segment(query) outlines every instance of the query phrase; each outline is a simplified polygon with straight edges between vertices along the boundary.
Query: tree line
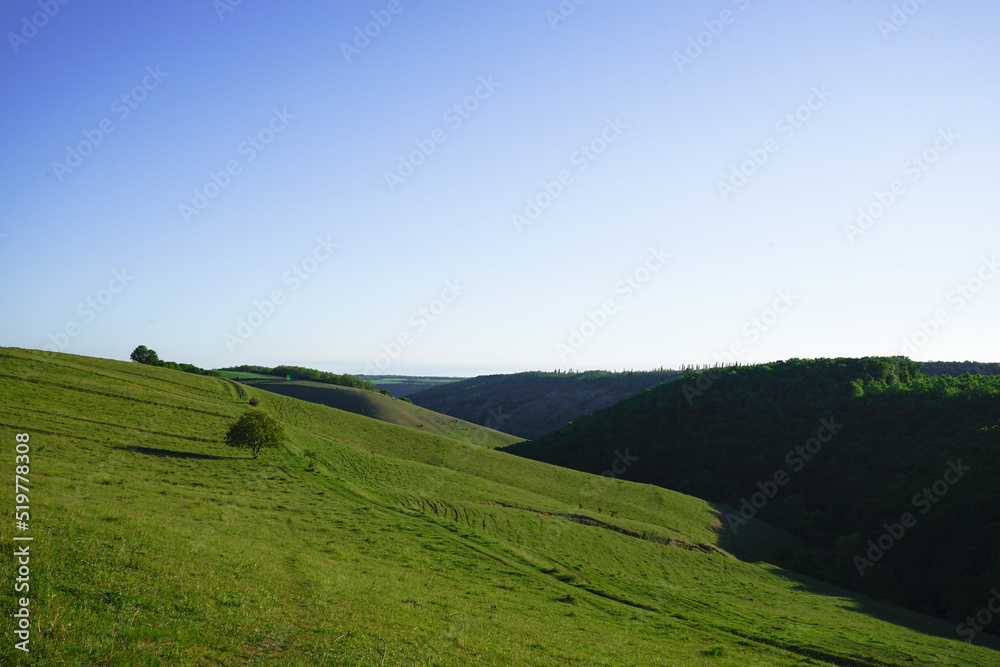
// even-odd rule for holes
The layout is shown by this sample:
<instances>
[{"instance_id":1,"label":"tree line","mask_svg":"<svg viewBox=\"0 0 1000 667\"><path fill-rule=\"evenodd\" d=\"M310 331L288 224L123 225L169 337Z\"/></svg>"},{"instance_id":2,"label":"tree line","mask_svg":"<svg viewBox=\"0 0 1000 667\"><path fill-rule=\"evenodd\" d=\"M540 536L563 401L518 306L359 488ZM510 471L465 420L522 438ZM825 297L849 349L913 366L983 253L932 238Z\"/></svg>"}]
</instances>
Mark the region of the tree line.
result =
<instances>
[{"instance_id":1,"label":"tree line","mask_svg":"<svg viewBox=\"0 0 1000 667\"><path fill-rule=\"evenodd\" d=\"M241 365L218 369L223 371L252 373L296 380L309 381L361 389L383 394L384 395L391 395L389 391L378 389L375 384L358 376L347 374L340 374L302 367L285 365L270 367L251 365Z\"/></svg>"},{"instance_id":2,"label":"tree line","mask_svg":"<svg viewBox=\"0 0 1000 667\"><path fill-rule=\"evenodd\" d=\"M160 360L157 352L143 345L139 345L133 351L130 356L131 361L138 363L172 369L195 374L222 377L221 373L215 370L207 370L191 364Z\"/></svg>"}]
</instances>

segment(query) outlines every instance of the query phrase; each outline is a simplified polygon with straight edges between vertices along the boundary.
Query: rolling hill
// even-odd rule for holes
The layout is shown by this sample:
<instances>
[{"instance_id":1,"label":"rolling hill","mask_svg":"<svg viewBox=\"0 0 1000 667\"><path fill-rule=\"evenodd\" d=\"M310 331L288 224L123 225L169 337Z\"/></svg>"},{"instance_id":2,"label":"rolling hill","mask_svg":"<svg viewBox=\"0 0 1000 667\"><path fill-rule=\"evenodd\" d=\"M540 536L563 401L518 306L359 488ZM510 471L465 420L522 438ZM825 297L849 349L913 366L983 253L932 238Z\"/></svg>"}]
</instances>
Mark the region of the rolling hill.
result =
<instances>
[{"instance_id":1,"label":"rolling hill","mask_svg":"<svg viewBox=\"0 0 1000 667\"><path fill-rule=\"evenodd\" d=\"M15 650L9 632L0 647L0 663L15 665L695 665L996 665L995 651L957 641L951 625L766 564L744 562L729 555L781 534L755 520L733 535L724 522L725 509L663 488L585 474L215 378L92 358L0 348L0 437L11 453L18 433L30 437L30 520L18 537L32 536L29 592L14 594L13 521L0 522L2 602L12 614L18 595L30 595L31 654ZM286 426L287 442L256 459L220 444L227 425L247 410L250 397ZM0 504L14 508L14 485L4 484Z\"/></svg>"},{"instance_id":2,"label":"rolling hill","mask_svg":"<svg viewBox=\"0 0 1000 667\"><path fill-rule=\"evenodd\" d=\"M787 530L817 549L809 553L786 553L775 562L832 582L958 622L979 611L1000 583L1000 449L1000 376L928 377L916 363L904 358L801 360L726 369L680 378L582 419L557 432L506 449L521 456L600 474L622 447L636 463L619 475L629 480L655 484L739 509L726 519L735 530L746 517L757 517ZM998 633L1000 624L991 616L983 625Z\"/></svg>"},{"instance_id":3,"label":"rolling hill","mask_svg":"<svg viewBox=\"0 0 1000 667\"><path fill-rule=\"evenodd\" d=\"M624 399L679 376L679 371L662 370L658 371L613 373L602 371L590 371L581 373L537 372L483 376L441 385L409 395L415 404L478 424L530 439L558 429L580 417L610 406Z\"/></svg>"},{"instance_id":4,"label":"rolling hill","mask_svg":"<svg viewBox=\"0 0 1000 667\"><path fill-rule=\"evenodd\" d=\"M522 438L462 420L455 417L444 415L399 399L371 391L316 382L267 378L247 378L239 380L243 384L298 399L320 404L387 422L418 429L470 443L494 448L520 442Z\"/></svg>"}]
</instances>

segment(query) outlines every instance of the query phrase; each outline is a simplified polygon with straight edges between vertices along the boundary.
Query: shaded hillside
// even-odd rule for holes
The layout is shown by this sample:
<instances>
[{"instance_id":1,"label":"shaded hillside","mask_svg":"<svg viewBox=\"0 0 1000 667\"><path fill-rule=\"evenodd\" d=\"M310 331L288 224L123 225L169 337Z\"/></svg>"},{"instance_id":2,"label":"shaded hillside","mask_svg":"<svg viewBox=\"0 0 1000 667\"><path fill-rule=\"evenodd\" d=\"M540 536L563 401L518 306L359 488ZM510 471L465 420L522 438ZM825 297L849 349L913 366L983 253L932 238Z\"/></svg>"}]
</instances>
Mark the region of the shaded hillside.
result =
<instances>
[{"instance_id":1,"label":"shaded hillside","mask_svg":"<svg viewBox=\"0 0 1000 667\"><path fill-rule=\"evenodd\" d=\"M535 438L560 428L580 417L610 406L621 400L679 376L679 371L662 371L613 373L602 371L575 373L526 372L517 374L482 376L439 386L410 395L413 402L429 409L526 438Z\"/></svg>"},{"instance_id":2,"label":"shaded hillside","mask_svg":"<svg viewBox=\"0 0 1000 667\"><path fill-rule=\"evenodd\" d=\"M396 398L367 390L316 382L255 379L248 378L240 381L244 384L294 398L320 404L372 418L412 428L478 445L493 448L508 445L522 440L515 436L435 412Z\"/></svg>"},{"instance_id":3,"label":"shaded hillside","mask_svg":"<svg viewBox=\"0 0 1000 667\"><path fill-rule=\"evenodd\" d=\"M722 517L709 503L664 489L586 475L214 378L119 362L0 348L0 438L10 445L21 432L30 436L31 517L30 574L31 654L14 650L10 614L17 603L13 585L0 589L0 602L7 611L8 640L0 644L0 664L132 667L139 665L339 665L546 666L690 665L694 667L996 665L996 652L950 639L954 629L945 623L769 566L740 562L724 553ZM254 459L221 443L227 425L248 409L248 399L282 422L288 435L282 447ZM14 521L4 521L0 530L7 557L0 559L0 581L14 581ZM0 504L14 507L14 484L0 485Z\"/></svg>"},{"instance_id":4,"label":"shaded hillside","mask_svg":"<svg viewBox=\"0 0 1000 667\"><path fill-rule=\"evenodd\" d=\"M512 446L507 451L580 470L659 485L729 505L743 511L726 519L737 530L744 516L755 515L825 550L826 554L786 554L785 563L805 572L956 621L978 612L1000 580L1000 376L927 377L916 363L904 358L872 358L781 362L757 366L719 369L709 374L692 375L653 389L536 440ZM1000 623L992 622L991 631L1000 632Z\"/></svg>"},{"instance_id":5,"label":"shaded hillside","mask_svg":"<svg viewBox=\"0 0 1000 667\"><path fill-rule=\"evenodd\" d=\"M367 375L361 377L374 385L380 390L385 390L395 397L407 397L417 392L441 385L467 379L463 377L426 376L407 376L389 375L383 376Z\"/></svg>"}]
</instances>

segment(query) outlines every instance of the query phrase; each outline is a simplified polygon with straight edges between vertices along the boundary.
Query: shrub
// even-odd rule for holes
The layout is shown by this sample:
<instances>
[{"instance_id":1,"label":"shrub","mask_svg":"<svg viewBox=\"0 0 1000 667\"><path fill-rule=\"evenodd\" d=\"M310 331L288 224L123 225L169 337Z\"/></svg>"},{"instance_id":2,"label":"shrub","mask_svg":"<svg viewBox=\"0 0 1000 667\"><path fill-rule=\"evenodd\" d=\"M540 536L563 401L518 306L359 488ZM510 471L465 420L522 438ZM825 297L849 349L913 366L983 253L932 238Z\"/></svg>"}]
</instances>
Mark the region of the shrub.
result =
<instances>
[{"instance_id":1,"label":"shrub","mask_svg":"<svg viewBox=\"0 0 1000 667\"><path fill-rule=\"evenodd\" d=\"M284 437L284 433L280 423L261 410L254 409L246 413L230 426L225 437L226 444L233 447L250 449L255 459L259 456L261 449L265 447L275 447L281 444Z\"/></svg>"}]
</instances>

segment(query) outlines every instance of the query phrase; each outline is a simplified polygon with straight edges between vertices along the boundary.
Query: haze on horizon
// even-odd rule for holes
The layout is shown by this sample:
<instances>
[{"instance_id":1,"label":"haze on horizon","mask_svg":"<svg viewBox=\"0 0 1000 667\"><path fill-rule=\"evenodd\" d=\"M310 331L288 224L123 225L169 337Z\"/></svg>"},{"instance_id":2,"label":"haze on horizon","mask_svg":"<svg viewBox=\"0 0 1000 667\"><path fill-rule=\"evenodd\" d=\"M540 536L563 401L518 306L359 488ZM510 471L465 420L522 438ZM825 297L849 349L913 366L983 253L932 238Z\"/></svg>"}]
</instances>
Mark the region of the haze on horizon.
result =
<instances>
[{"instance_id":1,"label":"haze on horizon","mask_svg":"<svg viewBox=\"0 0 1000 667\"><path fill-rule=\"evenodd\" d=\"M1000 291L994 174L1000 149L996 77L998 5L980 0L792 3L725 0L677 5L642 0L452 3L402 0L280 6L230 0L101 4L20 0L0 8L0 83L8 94L0 207L0 344L122 359L139 343L156 349L162 358L211 368L243 364L292 364L351 373L461 375L559 368L646 369L728 361L904 354L916 360L995 360Z\"/></svg>"}]
</instances>

